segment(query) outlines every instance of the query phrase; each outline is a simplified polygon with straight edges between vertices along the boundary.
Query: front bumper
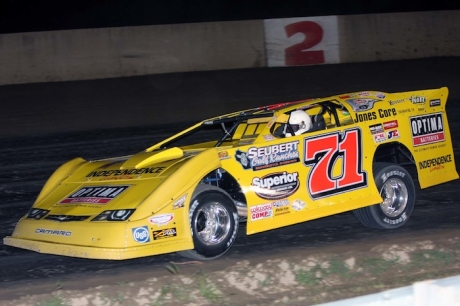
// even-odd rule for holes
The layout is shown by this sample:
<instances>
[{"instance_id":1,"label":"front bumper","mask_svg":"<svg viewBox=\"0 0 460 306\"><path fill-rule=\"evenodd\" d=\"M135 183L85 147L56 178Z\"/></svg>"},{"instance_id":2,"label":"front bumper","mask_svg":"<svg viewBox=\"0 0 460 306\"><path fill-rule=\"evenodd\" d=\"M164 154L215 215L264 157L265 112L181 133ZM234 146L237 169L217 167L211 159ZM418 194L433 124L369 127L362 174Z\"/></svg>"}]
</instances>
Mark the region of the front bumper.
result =
<instances>
[{"instance_id":1,"label":"front bumper","mask_svg":"<svg viewBox=\"0 0 460 306\"><path fill-rule=\"evenodd\" d=\"M16 238L10 236L3 238L3 244L11 246L26 249L41 253L83 258L94 259L120 260L127 259L150 256L169 253L185 250L193 249L193 242L190 240L177 240L125 248L104 248L81 246L70 245L32 240Z\"/></svg>"}]
</instances>

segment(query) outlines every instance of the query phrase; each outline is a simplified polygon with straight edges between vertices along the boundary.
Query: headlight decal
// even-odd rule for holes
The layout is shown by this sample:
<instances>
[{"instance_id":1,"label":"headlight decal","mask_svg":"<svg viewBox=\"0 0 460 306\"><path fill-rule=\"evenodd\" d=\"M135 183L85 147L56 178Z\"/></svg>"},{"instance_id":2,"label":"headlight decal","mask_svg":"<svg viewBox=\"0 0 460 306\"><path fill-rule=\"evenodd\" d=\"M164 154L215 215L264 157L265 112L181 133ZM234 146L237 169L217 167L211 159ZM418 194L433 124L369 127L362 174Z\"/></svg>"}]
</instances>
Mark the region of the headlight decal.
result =
<instances>
[{"instance_id":1,"label":"headlight decal","mask_svg":"<svg viewBox=\"0 0 460 306\"><path fill-rule=\"evenodd\" d=\"M31 208L28 213L26 218L39 220L43 218L45 216L51 211L42 209L35 208Z\"/></svg>"},{"instance_id":2,"label":"headlight decal","mask_svg":"<svg viewBox=\"0 0 460 306\"><path fill-rule=\"evenodd\" d=\"M121 209L119 210L108 210L103 212L96 217L91 220L92 221L125 221L134 213L135 209Z\"/></svg>"}]
</instances>

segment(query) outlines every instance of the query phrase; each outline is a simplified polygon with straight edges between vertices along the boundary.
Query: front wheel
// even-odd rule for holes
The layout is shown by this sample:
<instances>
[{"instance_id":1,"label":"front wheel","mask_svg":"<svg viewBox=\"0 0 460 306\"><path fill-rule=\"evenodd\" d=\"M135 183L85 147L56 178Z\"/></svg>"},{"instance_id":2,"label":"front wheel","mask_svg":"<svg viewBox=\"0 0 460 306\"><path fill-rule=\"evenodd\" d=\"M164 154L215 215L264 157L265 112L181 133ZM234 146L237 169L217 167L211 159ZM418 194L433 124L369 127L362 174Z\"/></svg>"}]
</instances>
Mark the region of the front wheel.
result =
<instances>
[{"instance_id":1,"label":"front wheel","mask_svg":"<svg viewBox=\"0 0 460 306\"><path fill-rule=\"evenodd\" d=\"M216 258L224 254L232 245L237 235L238 229L238 216L236 208L231 197L223 190L215 186L202 184L198 186L193 194L189 212L189 218L194 244L194 250L179 251L178 254L188 258L203 260L207 260Z\"/></svg>"},{"instance_id":2,"label":"front wheel","mask_svg":"<svg viewBox=\"0 0 460 306\"><path fill-rule=\"evenodd\" d=\"M413 181L409 173L402 167L394 164L384 163L375 163L373 169L375 182L384 202L374 205L358 209L353 211L356 218L364 225L368 227L382 229L392 229L400 227L407 222L413 210L415 203L415 189Z\"/></svg>"}]
</instances>

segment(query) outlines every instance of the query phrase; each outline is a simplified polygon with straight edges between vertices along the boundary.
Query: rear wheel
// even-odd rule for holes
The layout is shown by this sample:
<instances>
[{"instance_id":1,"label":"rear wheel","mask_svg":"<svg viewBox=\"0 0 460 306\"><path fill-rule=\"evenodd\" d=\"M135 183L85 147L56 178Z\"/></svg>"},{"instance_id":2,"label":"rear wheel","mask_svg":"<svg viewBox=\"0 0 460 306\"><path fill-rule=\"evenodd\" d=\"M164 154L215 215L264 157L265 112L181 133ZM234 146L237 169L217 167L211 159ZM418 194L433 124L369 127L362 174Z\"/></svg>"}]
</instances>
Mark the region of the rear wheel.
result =
<instances>
[{"instance_id":1,"label":"rear wheel","mask_svg":"<svg viewBox=\"0 0 460 306\"><path fill-rule=\"evenodd\" d=\"M358 209L353 211L356 218L364 225L368 227L382 229L392 229L397 228L405 224L409 218L413 210L415 203L415 189L413 181L409 173L402 167L394 164L386 163L375 163L373 169L374 175L374 179L383 201L382 203Z\"/></svg>"},{"instance_id":2,"label":"rear wheel","mask_svg":"<svg viewBox=\"0 0 460 306\"><path fill-rule=\"evenodd\" d=\"M224 254L232 245L237 235L238 229L238 217L236 208L231 197L223 190L215 186L202 184L198 186L193 194L189 212L189 217L194 246L194 250L181 251L177 253L188 258L203 260L207 260L216 258Z\"/></svg>"}]
</instances>

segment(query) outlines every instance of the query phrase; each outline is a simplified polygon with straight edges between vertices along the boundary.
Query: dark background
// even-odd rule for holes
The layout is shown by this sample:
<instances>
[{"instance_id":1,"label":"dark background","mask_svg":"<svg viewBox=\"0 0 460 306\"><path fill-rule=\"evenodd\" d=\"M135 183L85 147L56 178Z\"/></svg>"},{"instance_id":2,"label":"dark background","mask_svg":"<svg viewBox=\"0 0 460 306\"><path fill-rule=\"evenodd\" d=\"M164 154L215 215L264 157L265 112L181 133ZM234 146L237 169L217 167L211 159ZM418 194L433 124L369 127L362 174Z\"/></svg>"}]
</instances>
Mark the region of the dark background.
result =
<instances>
[{"instance_id":1,"label":"dark background","mask_svg":"<svg viewBox=\"0 0 460 306\"><path fill-rule=\"evenodd\" d=\"M286 0L181 0L76 0L48 1L0 0L0 33L11 33L89 28L112 27L165 24L241 20L315 16L362 14L419 11L448 10L460 9L460 1L456 0L417 1L411 0Z\"/></svg>"}]
</instances>

